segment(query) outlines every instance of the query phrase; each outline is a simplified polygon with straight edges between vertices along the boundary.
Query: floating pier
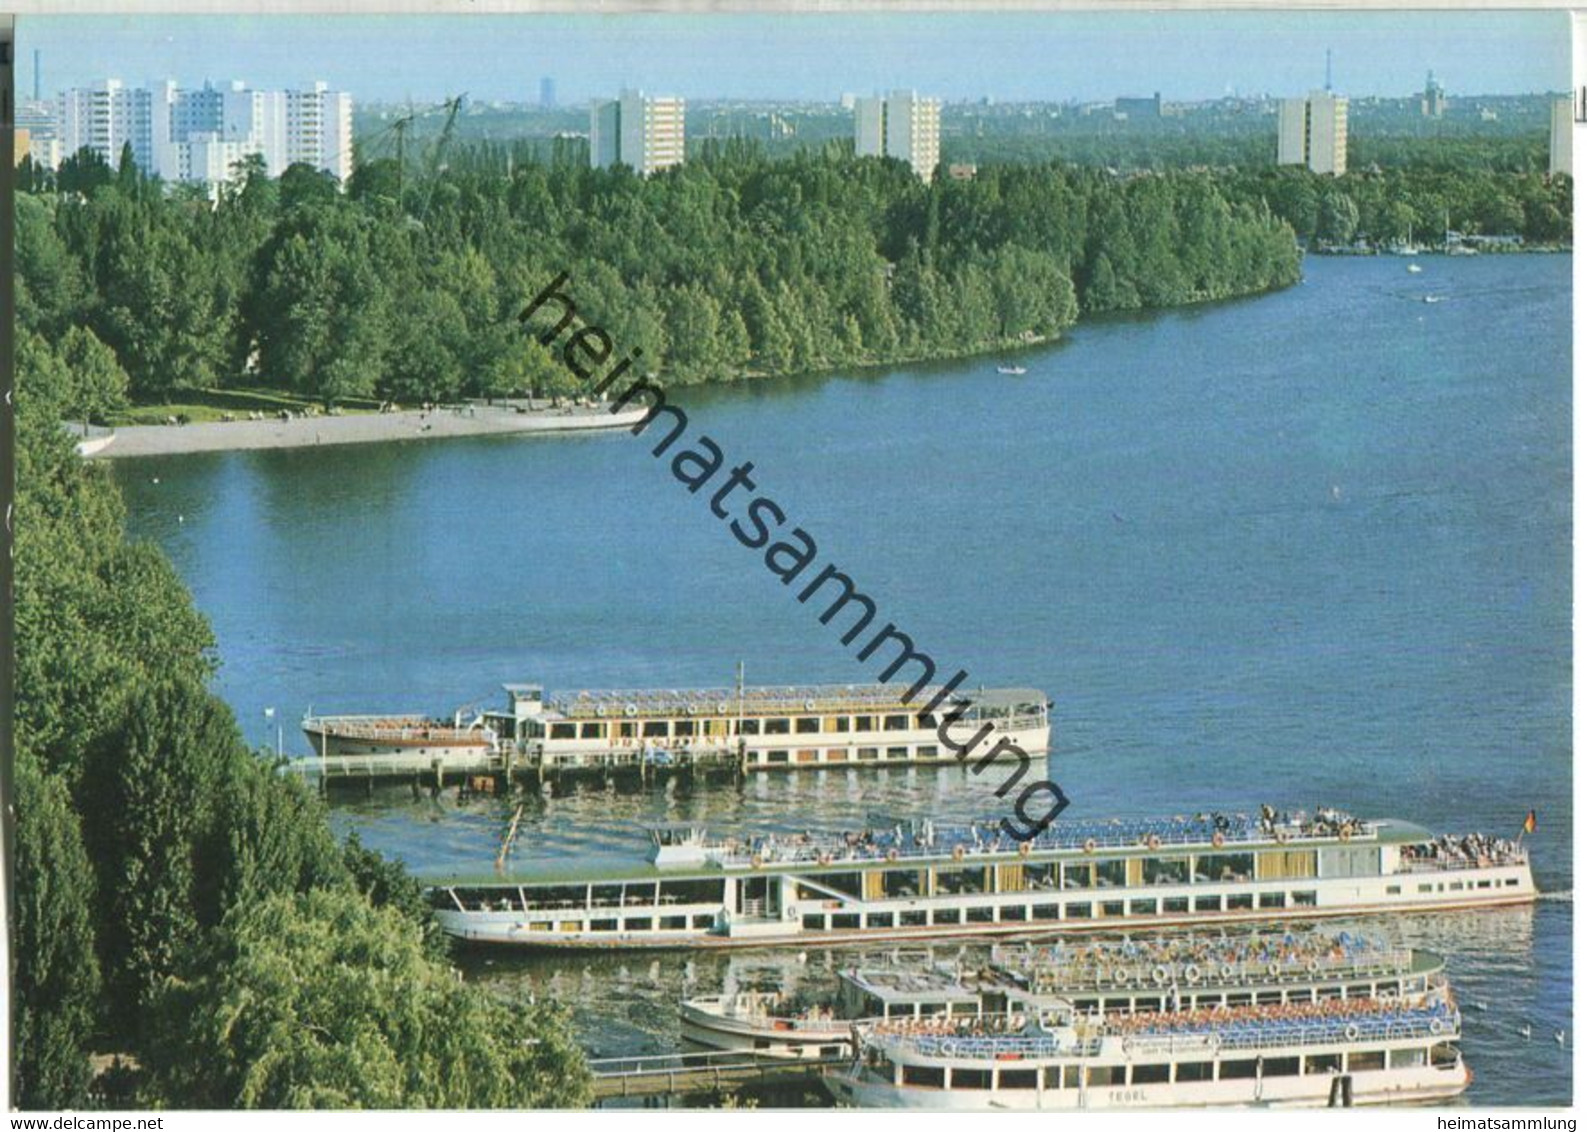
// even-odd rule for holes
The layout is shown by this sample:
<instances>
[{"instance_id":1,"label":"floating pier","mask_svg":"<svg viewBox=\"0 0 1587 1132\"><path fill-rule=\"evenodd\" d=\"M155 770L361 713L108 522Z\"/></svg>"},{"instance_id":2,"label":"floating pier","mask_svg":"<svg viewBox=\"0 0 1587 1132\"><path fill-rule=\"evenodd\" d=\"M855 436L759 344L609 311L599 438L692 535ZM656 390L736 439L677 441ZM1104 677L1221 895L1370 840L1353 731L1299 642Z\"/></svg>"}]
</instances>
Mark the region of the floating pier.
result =
<instances>
[{"instance_id":1,"label":"floating pier","mask_svg":"<svg viewBox=\"0 0 1587 1132\"><path fill-rule=\"evenodd\" d=\"M651 1098L712 1093L753 1085L817 1080L827 1069L852 1063L852 1054L806 1059L767 1056L739 1051L713 1051L593 1060L589 1062L593 1075L596 1101L624 1098Z\"/></svg>"}]
</instances>

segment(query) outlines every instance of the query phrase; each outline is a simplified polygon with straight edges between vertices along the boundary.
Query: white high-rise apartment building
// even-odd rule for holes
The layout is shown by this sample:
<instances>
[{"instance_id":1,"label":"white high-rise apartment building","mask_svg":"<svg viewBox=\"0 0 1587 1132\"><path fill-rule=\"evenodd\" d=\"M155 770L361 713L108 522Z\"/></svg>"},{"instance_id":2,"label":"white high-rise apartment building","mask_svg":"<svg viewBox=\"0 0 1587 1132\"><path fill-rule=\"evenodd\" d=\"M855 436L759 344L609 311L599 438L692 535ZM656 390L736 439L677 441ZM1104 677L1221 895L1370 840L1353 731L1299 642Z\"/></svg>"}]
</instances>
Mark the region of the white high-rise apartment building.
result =
<instances>
[{"instance_id":1,"label":"white high-rise apartment building","mask_svg":"<svg viewBox=\"0 0 1587 1132\"><path fill-rule=\"evenodd\" d=\"M55 116L61 157L70 156L86 145L113 166L118 165L123 145L130 141L138 167L169 182L204 182L214 186L230 178L233 165L247 156L262 156L268 175L277 177L291 164L301 162L330 173L345 183L352 171L352 98L345 92L330 91L322 81L302 90L255 90L238 81L223 89L207 84L201 89L185 91L168 81L131 89L113 79L64 92L57 99Z\"/></svg>"},{"instance_id":2,"label":"white high-rise apartment building","mask_svg":"<svg viewBox=\"0 0 1587 1132\"><path fill-rule=\"evenodd\" d=\"M288 164L303 163L331 173L344 183L352 172L352 99L349 93L329 90L325 82L316 82L308 90L284 92L286 110L285 139Z\"/></svg>"},{"instance_id":3,"label":"white high-rise apartment building","mask_svg":"<svg viewBox=\"0 0 1587 1132\"><path fill-rule=\"evenodd\" d=\"M861 97L854 100L855 126L855 151L858 156L885 156L905 161L922 180L930 180L934 175L940 156L940 100L920 97L913 91L894 91L885 96Z\"/></svg>"},{"instance_id":4,"label":"white high-rise apartment building","mask_svg":"<svg viewBox=\"0 0 1587 1132\"><path fill-rule=\"evenodd\" d=\"M1572 174L1573 110L1571 97L1557 99L1553 102L1551 110L1549 157L1549 174Z\"/></svg>"},{"instance_id":5,"label":"white high-rise apartment building","mask_svg":"<svg viewBox=\"0 0 1587 1132\"><path fill-rule=\"evenodd\" d=\"M590 106L590 159L592 168L607 168L620 164L628 165L646 178L661 169L683 163L685 159L685 100L669 96L647 97L641 91L623 90L615 100L595 100Z\"/></svg>"},{"instance_id":6,"label":"white high-rise apartment building","mask_svg":"<svg viewBox=\"0 0 1587 1132\"><path fill-rule=\"evenodd\" d=\"M1314 91L1307 97L1280 100L1278 107L1277 165L1304 165L1315 173L1338 176L1346 172L1348 99L1326 91Z\"/></svg>"}]
</instances>

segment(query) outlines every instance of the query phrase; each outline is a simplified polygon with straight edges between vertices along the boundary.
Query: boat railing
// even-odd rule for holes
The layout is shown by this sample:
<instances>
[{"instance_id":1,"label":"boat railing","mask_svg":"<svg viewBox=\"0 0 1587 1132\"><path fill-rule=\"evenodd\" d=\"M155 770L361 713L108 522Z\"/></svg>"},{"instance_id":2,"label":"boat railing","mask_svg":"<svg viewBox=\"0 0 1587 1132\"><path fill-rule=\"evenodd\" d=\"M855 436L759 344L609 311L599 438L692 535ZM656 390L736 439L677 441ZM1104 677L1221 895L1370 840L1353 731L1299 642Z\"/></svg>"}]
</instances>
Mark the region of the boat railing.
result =
<instances>
[{"instance_id":1,"label":"boat railing","mask_svg":"<svg viewBox=\"0 0 1587 1132\"><path fill-rule=\"evenodd\" d=\"M1021 852L1022 844L993 833L980 837L962 827L938 827L935 836L926 841L886 834L853 844L841 837L816 837L799 841L752 841L747 851L736 842L720 842L722 863L733 866L778 863L862 864L883 860L1005 855ZM1025 843L1032 851L1167 848L1178 846L1208 847L1214 852L1249 846L1339 840L1335 834L1291 832L1280 826L1284 839L1257 828L1217 831L1218 842L1209 831L1143 830L1133 824L1114 829L1089 825L1076 830L1051 830ZM1364 822L1360 840L1372 840L1378 826Z\"/></svg>"},{"instance_id":2,"label":"boat railing","mask_svg":"<svg viewBox=\"0 0 1587 1132\"><path fill-rule=\"evenodd\" d=\"M1173 1044L1191 1037L1214 1038L1219 1051L1265 1049L1286 1046L1308 1046L1362 1042L1411 1040L1423 1038L1457 1038L1460 1032L1459 1012L1423 1009L1372 1015L1318 1019L1263 1020L1242 1024L1218 1024L1199 1031L1178 1031L1167 1033L1138 1033L1125 1036L1125 1049L1132 1054L1151 1053L1176 1048Z\"/></svg>"},{"instance_id":3,"label":"boat railing","mask_svg":"<svg viewBox=\"0 0 1587 1132\"><path fill-rule=\"evenodd\" d=\"M1507 853L1497 853L1471 858L1446 854L1438 857L1402 857L1393 872L1399 873L1435 873L1459 870L1525 865L1529 859L1527 849L1518 849Z\"/></svg>"},{"instance_id":4,"label":"boat railing","mask_svg":"<svg viewBox=\"0 0 1587 1132\"><path fill-rule=\"evenodd\" d=\"M1411 969L1414 953L1407 948L1384 948L1356 954L1334 955L1303 955L1282 959L1258 958L1226 962L1213 955L1185 960L1111 959L1054 964L1037 958L995 955L993 959L1022 974L1034 990L1096 989L1176 986L1193 992L1201 984L1284 982L1312 981L1327 977L1372 977L1403 974Z\"/></svg>"},{"instance_id":5,"label":"boat railing","mask_svg":"<svg viewBox=\"0 0 1587 1132\"><path fill-rule=\"evenodd\" d=\"M1129 1058L1191 1052L1222 1053L1276 1048L1444 1038L1452 1041L1460 1036L1460 1013L1442 1009L1418 1009L1380 1014L1323 1018L1265 1019L1241 1023L1215 1023L1175 1030L1123 1032L1115 1025L1083 1026L1064 1034L1037 1030L1011 1034L984 1033L934 1034L889 1033L874 1027L865 1032L868 1040L879 1046L911 1051L925 1056L972 1060L1008 1060L1064 1056L1098 1056L1109 1039L1120 1040L1120 1048Z\"/></svg>"}]
</instances>

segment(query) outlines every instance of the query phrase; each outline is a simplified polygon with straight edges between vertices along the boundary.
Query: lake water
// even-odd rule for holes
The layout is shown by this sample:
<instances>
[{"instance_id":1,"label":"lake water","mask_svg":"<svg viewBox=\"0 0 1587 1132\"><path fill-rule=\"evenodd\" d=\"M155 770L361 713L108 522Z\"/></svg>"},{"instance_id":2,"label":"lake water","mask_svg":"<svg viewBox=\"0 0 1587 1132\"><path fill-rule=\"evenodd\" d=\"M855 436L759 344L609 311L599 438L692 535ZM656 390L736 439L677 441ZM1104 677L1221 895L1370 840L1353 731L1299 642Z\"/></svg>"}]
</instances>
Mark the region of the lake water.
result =
<instances>
[{"instance_id":1,"label":"lake water","mask_svg":"<svg viewBox=\"0 0 1587 1132\"><path fill-rule=\"evenodd\" d=\"M1026 376L997 375L994 360L688 392L691 435L708 431L733 464L753 460L756 482L948 672L963 666L974 683L1039 686L1055 701L1051 775L1071 797L1070 817L1328 805L1455 830L1513 834L1535 807L1534 866L1548 898L1529 911L1398 918L1367 929L1446 952L1466 1011L1472 1103L1568 1103L1571 1055L1552 1036L1571 1027L1570 259L1561 255L1427 260L1416 277L1397 259L1309 260L1303 285L1264 298L1080 326L1061 344L1021 356ZM489 438L147 460L116 464L134 535L155 538L170 554L214 625L223 662L218 684L252 741L275 744L274 707L290 751L308 753L291 722L314 711L439 710L497 697L501 682L539 681L551 688L728 685L742 660L750 683L865 681L875 678L722 524L628 433L565 439ZM855 827L869 810L964 816L1001 812L984 781L950 769L845 771L659 787L572 781L528 800L518 860L640 848L645 821L704 818L716 831ZM747 979L765 962L818 979L829 957L474 960L476 977L570 1000L589 1047L606 1054L670 1049L677 996ZM390 792L337 801L337 821L417 866L483 866L493 858L514 803Z\"/></svg>"}]
</instances>

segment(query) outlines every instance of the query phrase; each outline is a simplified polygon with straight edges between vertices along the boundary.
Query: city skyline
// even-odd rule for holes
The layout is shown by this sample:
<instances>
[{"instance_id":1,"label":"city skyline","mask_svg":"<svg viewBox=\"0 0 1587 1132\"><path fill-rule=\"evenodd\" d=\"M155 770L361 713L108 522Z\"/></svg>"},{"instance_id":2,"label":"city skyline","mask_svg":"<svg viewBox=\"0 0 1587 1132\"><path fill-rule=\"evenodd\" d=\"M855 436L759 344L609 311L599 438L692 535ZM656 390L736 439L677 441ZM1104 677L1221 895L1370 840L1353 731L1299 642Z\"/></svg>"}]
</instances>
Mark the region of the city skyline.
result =
<instances>
[{"instance_id":1,"label":"city skyline","mask_svg":"<svg viewBox=\"0 0 1587 1132\"><path fill-rule=\"evenodd\" d=\"M114 76L131 85L173 78L184 85L243 80L254 86L293 86L317 77L366 101L432 100L465 89L477 101L536 102L541 78L553 79L562 105L579 104L628 86L696 99L835 101L844 93L869 94L896 87L921 88L949 102L986 97L1007 101L1087 101L1160 92L1167 101L1204 101L1229 94L1291 96L1323 86L1325 53L1332 49L1334 88L1353 97L1409 97L1419 93L1430 69L1452 96L1536 93L1570 87L1568 22L1564 13L1513 12L1453 13L1112 13L861 15L295 17L25 17L19 21L18 92L33 89L33 50L41 51L44 95Z\"/></svg>"}]
</instances>

